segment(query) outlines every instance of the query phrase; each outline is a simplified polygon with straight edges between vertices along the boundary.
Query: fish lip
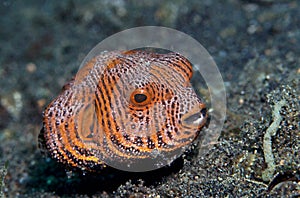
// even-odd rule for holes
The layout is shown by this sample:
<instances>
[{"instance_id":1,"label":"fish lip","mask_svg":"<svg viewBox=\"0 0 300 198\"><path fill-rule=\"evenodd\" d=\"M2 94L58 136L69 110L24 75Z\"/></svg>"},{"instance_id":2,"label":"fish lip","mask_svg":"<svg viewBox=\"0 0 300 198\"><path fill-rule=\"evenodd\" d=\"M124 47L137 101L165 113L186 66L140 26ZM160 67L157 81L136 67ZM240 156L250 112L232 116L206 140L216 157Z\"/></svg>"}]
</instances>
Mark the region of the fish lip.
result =
<instances>
[{"instance_id":1,"label":"fish lip","mask_svg":"<svg viewBox=\"0 0 300 198\"><path fill-rule=\"evenodd\" d=\"M196 128L200 128L204 125L205 125L207 118L207 111L205 107L201 108L197 107L191 110L187 113L183 115L181 121L183 126L187 127Z\"/></svg>"}]
</instances>

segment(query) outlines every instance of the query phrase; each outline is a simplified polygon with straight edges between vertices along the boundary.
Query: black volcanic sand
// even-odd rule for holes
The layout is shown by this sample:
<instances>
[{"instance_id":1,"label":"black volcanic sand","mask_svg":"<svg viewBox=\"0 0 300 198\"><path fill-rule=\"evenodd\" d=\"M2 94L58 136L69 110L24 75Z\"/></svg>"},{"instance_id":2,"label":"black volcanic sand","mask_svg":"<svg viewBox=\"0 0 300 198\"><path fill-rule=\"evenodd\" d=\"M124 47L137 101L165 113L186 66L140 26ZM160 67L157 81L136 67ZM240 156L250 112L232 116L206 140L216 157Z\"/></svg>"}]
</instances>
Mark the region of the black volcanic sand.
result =
<instances>
[{"instance_id":1,"label":"black volcanic sand","mask_svg":"<svg viewBox=\"0 0 300 198\"><path fill-rule=\"evenodd\" d=\"M300 133L299 96L300 56L300 3L296 1L272 0L185 1L180 0L162 1L74 1L10 1L0 1L0 43L0 100L0 185L3 193L8 197L139 197L147 196L154 197L294 197L300 196ZM199 41L214 58L223 76L227 93L227 117L222 133L217 142L212 142L213 148L205 155L199 155L195 152L188 152L169 166L155 171L143 173L129 173L109 168L105 169L99 174L66 173L65 169L53 161L44 159L37 147L37 137L41 127L41 117L43 109L60 91L62 86L75 74L82 60L89 50L104 38L124 29L144 25L158 25L174 28L190 35ZM274 163L269 163L264 154L269 144L269 156L274 156ZM269 141L263 140L270 131L274 132ZM269 175L265 172L271 167L275 168Z\"/></svg>"}]
</instances>

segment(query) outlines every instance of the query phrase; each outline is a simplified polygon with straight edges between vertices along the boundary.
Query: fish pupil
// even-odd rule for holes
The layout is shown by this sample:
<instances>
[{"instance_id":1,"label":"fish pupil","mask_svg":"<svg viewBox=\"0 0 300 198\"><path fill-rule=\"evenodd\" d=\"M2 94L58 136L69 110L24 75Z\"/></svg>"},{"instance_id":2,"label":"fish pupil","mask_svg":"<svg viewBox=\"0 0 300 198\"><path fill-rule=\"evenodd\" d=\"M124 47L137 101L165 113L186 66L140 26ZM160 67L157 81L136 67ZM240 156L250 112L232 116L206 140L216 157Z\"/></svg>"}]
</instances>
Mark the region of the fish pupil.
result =
<instances>
[{"instance_id":1,"label":"fish pupil","mask_svg":"<svg viewBox=\"0 0 300 198\"><path fill-rule=\"evenodd\" d=\"M134 98L137 103L141 103L147 100L147 96L144 94L136 94L135 93Z\"/></svg>"}]
</instances>

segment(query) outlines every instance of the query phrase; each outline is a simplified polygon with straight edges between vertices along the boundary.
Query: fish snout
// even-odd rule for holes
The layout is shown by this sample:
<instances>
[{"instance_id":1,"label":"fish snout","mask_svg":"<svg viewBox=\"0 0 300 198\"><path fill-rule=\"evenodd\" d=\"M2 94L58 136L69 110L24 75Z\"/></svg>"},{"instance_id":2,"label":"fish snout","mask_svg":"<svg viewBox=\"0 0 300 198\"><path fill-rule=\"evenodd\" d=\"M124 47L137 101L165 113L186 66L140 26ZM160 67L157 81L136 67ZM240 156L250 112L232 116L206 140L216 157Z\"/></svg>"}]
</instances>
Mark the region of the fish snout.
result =
<instances>
[{"instance_id":1,"label":"fish snout","mask_svg":"<svg viewBox=\"0 0 300 198\"><path fill-rule=\"evenodd\" d=\"M185 114L182 116L181 120L182 124L184 127L193 128L198 128L198 129L202 128L205 124L206 123L208 114L207 115L207 110L204 104L200 104L199 106L196 106L190 110Z\"/></svg>"}]
</instances>

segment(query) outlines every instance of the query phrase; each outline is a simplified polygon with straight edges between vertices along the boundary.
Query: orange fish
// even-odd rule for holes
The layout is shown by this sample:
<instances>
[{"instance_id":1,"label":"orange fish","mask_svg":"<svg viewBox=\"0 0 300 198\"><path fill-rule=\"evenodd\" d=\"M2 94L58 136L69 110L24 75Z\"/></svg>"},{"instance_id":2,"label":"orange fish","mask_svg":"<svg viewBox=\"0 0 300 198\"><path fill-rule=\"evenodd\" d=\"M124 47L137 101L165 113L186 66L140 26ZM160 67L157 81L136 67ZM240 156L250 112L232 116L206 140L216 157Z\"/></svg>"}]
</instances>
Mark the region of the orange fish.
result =
<instances>
[{"instance_id":1,"label":"orange fish","mask_svg":"<svg viewBox=\"0 0 300 198\"><path fill-rule=\"evenodd\" d=\"M39 136L39 142L42 148L46 150L50 157L68 166L90 171L99 170L108 164L118 168L118 164L132 166L145 161L162 159L171 162L177 157L176 152L181 152L183 148L191 143L198 135L201 129L206 124L207 116L205 104L197 96L190 83L193 72L191 63L185 58L177 53L160 54L151 52L136 50L120 51L104 52L87 62L79 71L72 81L65 85L61 94L48 105L43 114L43 127ZM162 162L156 161L156 165Z\"/></svg>"}]
</instances>

